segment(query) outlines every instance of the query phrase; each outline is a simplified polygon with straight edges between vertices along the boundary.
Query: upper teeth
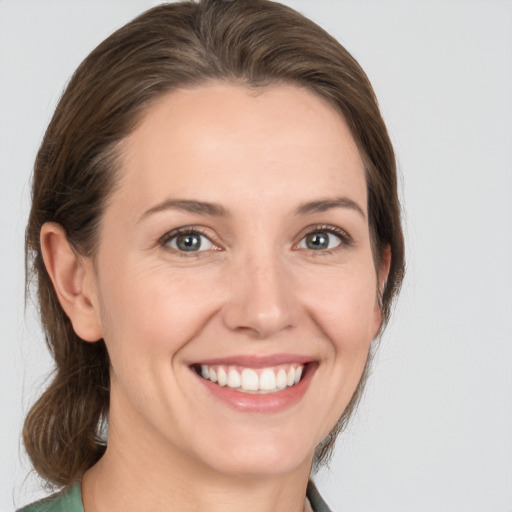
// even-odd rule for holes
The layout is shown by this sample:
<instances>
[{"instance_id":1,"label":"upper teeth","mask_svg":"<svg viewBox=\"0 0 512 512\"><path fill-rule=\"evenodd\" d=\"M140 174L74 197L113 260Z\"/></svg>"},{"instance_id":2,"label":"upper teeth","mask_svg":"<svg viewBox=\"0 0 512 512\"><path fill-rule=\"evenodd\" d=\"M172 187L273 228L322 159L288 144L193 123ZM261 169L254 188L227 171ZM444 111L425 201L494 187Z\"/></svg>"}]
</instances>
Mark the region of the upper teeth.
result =
<instances>
[{"instance_id":1,"label":"upper teeth","mask_svg":"<svg viewBox=\"0 0 512 512\"><path fill-rule=\"evenodd\" d=\"M304 365L300 364L288 364L274 367L256 369L250 368L244 368L236 366L212 365L201 365L201 373L202 377L221 386L225 386L243 392L275 392L297 384L300 380Z\"/></svg>"}]
</instances>

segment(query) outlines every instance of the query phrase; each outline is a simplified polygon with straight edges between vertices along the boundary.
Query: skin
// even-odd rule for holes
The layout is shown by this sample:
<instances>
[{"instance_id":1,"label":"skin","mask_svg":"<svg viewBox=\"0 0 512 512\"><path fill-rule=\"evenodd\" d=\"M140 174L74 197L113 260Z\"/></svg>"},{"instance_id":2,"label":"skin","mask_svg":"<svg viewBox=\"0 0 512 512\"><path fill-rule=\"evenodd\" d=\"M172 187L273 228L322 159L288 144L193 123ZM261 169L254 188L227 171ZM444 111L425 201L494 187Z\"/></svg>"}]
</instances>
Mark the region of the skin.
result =
<instances>
[{"instance_id":1,"label":"skin","mask_svg":"<svg viewBox=\"0 0 512 512\"><path fill-rule=\"evenodd\" d=\"M45 261L61 302L79 336L90 343L104 337L111 359L111 404L108 448L104 457L83 476L83 499L86 512L152 510L210 511L301 511L315 446L327 435L349 402L361 375L370 347L382 321L375 294L387 275L387 263L376 273L372 256L367 215L367 195L363 162L345 121L332 107L311 92L291 85L272 86L256 91L236 84L214 83L169 93L152 105L134 132L121 144L121 181L110 199L101 223L99 245L94 260L78 257L70 250L60 225L45 224L41 236ZM273 413L241 411L213 397L190 367L191 363L237 355L266 356L283 353L308 356L317 367L301 400ZM174 240L161 237L182 226L193 226L201 232L202 251L180 254ZM168 200L202 201L222 206L225 215L161 206ZM329 237L329 250L311 249L305 236L313 232ZM301 209L305 204L331 200L321 208Z\"/></svg>"}]
</instances>

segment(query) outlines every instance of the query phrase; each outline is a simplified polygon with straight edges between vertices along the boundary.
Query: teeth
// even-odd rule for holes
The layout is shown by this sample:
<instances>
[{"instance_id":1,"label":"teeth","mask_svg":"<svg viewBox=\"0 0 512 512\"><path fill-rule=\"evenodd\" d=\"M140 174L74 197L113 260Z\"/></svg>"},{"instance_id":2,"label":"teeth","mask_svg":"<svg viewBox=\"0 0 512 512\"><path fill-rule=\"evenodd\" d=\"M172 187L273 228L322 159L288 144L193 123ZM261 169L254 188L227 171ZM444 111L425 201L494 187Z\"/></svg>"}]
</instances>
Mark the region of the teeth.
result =
<instances>
[{"instance_id":1,"label":"teeth","mask_svg":"<svg viewBox=\"0 0 512 512\"><path fill-rule=\"evenodd\" d=\"M295 370L295 374L294 381L296 385L300 380L302 375L303 368L304 367L300 366Z\"/></svg>"},{"instance_id":2,"label":"teeth","mask_svg":"<svg viewBox=\"0 0 512 512\"><path fill-rule=\"evenodd\" d=\"M259 385L259 389L263 391L270 391L276 389L276 376L273 371L269 369L265 369L260 376Z\"/></svg>"},{"instance_id":3,"label":"teeth","mask_svg":"<svg viewBox=\"0 0 512 512\"><path fill-rule=\"evenodd\" d=\"M254 370L250 369L243 369L241 376L241 386L244 391L259 391L259 381L258 374Z\"/></svg>"},{"instance_id":4,"label":"teeth","mask_svg":"<svg viewBox=\"0 0 512 512\"><path fill-rule=\"evenodd\" d=\"M287 377L286 373L284 369L280 369L277 374L277 388L279 389L283 389L287 387Z\"/></svg>"},{"instance_id":5,"label":"teeth","mask_svg":"<svg viewBox=\"0 0 512 512\"><path fill-rule=\"evenodd\" d=\"M201 365L200 372L202 377L221 386L226 386L241 392L252 393L261 393L276 392L292 386L296 384L300 381L303 371L304 366L301 364L286 364L275 367L256 369L231 366L217 365Z\"/></svg>"},{"instance_id":6,"label":"teeth","mask_svg":"<svg viewBox=\"0 0 512 512\"><path fill-rule=\"evenodd\" d=\"M221 386L226 386L228 381L227 373L223 367L219 367L217 374L218 384Z\"/></svg>"},{"instance_id":7,"label":"teeth","mask_svg":"<svg viewBox=\"0 0 512 512\"><path fill-rule=\"evenodd\" d=\"M227 386L231 388L239 388L241 385L241 377L237 370L231 368L228 372L228 377Z\"/></svg>"},{"instance_id":8,"label":"teeth","mask_svg":"<svg viewBox=\"0 0 512 512\"><path fill-rule=\"evenodd\" d=\"M292 366L288 371L287 376L287 384L288 386L292 386L295 382L295 370Z\"/></svg>"}]
</instances>

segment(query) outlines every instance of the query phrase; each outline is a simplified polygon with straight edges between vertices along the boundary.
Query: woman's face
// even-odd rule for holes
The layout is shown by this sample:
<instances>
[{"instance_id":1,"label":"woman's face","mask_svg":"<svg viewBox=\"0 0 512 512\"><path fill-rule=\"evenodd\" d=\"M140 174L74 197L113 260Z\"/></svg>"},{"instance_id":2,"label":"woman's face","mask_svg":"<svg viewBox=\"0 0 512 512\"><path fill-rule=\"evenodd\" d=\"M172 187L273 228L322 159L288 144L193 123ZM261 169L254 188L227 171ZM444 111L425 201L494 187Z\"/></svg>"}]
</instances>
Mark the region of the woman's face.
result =
<instances>
[{"instance_id":1,"label":"woman's face","mask_svg":"<svg viewBox=\"0 0 512 512\"><path fill-rule=\"evenodd\" d=\"M272 86L257 91L236 85L214 83L170 93L151 106L137 128L122 144L120 181L107 206L102 221L99 246L94 266L95 300L100 326L111 357L111 394L110 443L142 447L144 451L218 473L255 475L284 474L310 465L314 449L335 424L351 398L361 376L371 343L382 319L376 303L377 280L370 243L365 175L359 151L343 119L332 107L309 91L289 85Z\"/></svg>"}]
</instances>

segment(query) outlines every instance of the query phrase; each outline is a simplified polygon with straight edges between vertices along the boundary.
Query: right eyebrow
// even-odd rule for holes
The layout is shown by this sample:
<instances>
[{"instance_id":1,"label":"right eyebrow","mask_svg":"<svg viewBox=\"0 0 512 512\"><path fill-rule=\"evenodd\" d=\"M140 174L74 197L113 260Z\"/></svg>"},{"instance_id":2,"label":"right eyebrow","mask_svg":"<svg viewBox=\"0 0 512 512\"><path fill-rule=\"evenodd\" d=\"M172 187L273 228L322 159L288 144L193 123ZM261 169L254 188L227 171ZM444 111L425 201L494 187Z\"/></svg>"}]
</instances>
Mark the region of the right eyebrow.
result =
<instances>
[{"instance_id":1,"label":"right eyebrow","mask_svg":"<svg viewBox=\"0 0 512 512\"><path fill-rule=\"evenodd\" d=\"M177 199L167 199L145 211L137 221L140 222L149 216L156 213L167 210L172 210L183 211L200 215L220 217L229 217L228 211L220 204L195 200Z\"/></svg>"},{"instance_id":2,"label":"right eyebrow","mask_svg":"<svg viewBox=\"0 0 512 512\"><path fill-rule=\"evenodd\" d=\"M337 197L322 199L302 204L297 210L297 214L302 215L314 213L324 212L334 208L343 208L355 211L365 219L367 218L361 206L351 199L346 197Z\"/></svg>"}]
</instances>

